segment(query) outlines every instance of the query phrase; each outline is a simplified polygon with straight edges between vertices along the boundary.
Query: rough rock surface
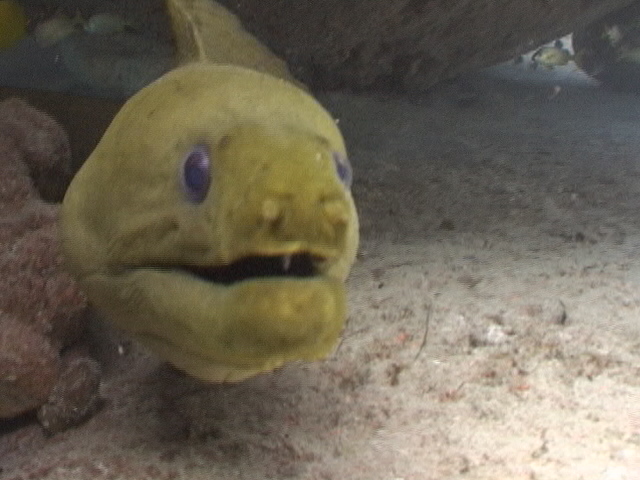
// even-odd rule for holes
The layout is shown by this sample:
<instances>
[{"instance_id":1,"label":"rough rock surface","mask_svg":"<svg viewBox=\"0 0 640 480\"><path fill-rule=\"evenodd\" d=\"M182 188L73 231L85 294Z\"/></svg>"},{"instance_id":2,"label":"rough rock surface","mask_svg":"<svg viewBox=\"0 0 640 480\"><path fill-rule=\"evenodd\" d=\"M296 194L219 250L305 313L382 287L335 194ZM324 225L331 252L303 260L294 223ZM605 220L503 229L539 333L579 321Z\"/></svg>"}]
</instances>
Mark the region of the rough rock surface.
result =
<instances>
[{"instance_id":1,"label":"rough rock surface","mask_svg":"<svg viewBox=\"0 0 640 480\"><path fill-rule=\"evenodd\" d=\"M0 418L9 418L48 404L54 392L74 391L73 402L83 405L76 412L87 413L97 402L99 368L93 360L85 359L90 365L84 369L70 369L67 363L76 362L79 354L72 349L81 335L86 302L73 281L61 268L61 257L58 251L57 218L58 206L41 201L36 186L53 182L53 176L70 175L70 155L67 137L62 129L54 120L17 99L0 102L0 257ZM71 425L81 419L77 417L66 422L50 421L53 425ZM87 386L84 390L69 386L78 382ZM53 400L60 404L59 393Z\"/></svg>"},{"instance_id":2,"label":"rough rock surface","mask_svg":"<svg viewBox=\"0 0 640 480\"><path fill-rule=\"evenodd\" d=\"M378 88L422 90L442 80L464 72L505 61L548 41L584 27L607 13L630 4L631 0L514 0L497 2L492 0L364 0L354 1L334 0L289 2L257 0L219 0L239 16L247 28L287 61L296 77L316 87L365 89Z\"/></svg>"}]
</instances>

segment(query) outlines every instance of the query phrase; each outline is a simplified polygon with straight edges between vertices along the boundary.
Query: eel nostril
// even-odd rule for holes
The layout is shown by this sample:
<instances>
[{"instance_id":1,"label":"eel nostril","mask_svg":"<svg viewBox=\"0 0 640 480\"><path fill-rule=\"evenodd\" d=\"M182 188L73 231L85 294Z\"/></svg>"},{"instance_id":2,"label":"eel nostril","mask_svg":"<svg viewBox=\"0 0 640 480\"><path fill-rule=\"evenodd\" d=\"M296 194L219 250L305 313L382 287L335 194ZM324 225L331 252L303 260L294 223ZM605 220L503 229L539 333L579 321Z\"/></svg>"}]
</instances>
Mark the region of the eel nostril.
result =
<instances>
[{"instance_id":1,"label":"eel nostril","mask_svg":"<svg viewBox=\"0 0 640 480\"><path fill-rule=\"evenodd\" d=\"M281 206L278 201L271 199L267 199L262 202L261 213L262 217L265 222L273 224L277 222L281 219L283 214Z\"/></svg>"},{"instance_id":2,"label":"eel nostril","mask_svg":"<svg viewBox=\"0 0 640 480\"><path fill-rule=\"evenodd\" d=\"M323 202L323 208L326 216L331 223L338 224L346 224L349 220L349 211L346 204L341 200L327 200Z\"/></svg>"}]
</instances>

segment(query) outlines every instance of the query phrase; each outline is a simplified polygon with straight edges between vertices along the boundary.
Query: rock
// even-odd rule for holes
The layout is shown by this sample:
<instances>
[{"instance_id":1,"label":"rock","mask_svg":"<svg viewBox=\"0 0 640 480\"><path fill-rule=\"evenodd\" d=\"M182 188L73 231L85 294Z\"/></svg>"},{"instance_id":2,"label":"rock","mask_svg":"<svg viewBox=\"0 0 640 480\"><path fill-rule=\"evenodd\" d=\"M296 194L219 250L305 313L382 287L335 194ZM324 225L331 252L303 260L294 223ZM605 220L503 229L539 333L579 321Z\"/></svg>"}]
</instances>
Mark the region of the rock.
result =
<instances>
[{"instance_id":1,"label":"rock","mask_svg":"<svg viewBox=\"0 0 640 480\"><path fill-rule=\"evenodd\" d=\"M382 1L360 0L334 0L289 2L260 0L219 0L239 16L246 28L288 62L293 74L314 87L366 89L378 88L423 90L440 81L467 71L492 65L512 58L541 44L582 28L608 13L630 4L632 0L605 0L599 1L567 0L546 1L532 0L513 0L502 2L487 0L392 0Z\"/></svg>"},{"instance_id":2,"label":"rock","mask_svg":"<svg viewBox=\"0 0 640 480\"><path fill-rule=\"evenodd\" d=\"M640 46L640 26L638 20L640 16L640 3L636 2L628 7L606 16L591 24L586 28L574 34L572 44L576 53L575 58L576 63L580 68L599 81L601 85L623 92L640 92L640 65L638 64L637 53Z\"/></svg>"},{"instance_id":3,"label":"rock","mask_svg":"<svg viewBox=\"0 0 640 480\"><path fill-rule=\"evenodd\" d=\"M59 364L58 353L45 336L31 325L20 322L1 313L0 323L0 419L15 416L38 407L46 401L56 382L59 375Z\"/></svg>"},{"instance_id":4,"label":"rock","mask_svg":"<svg viewBox=\"0 0 640 480\"><path fill-rule=\"evenodd\" d=\"M500 345L509 342L511 337L515 334L512 330L507 327L494 323L486 325L479 325L472 331L469 337L469 345L474 348L480 347Z\"/></svg>"},{"instance_id":5,"label":"rock","mask_svg":"<svg viewBox=\"0 0 640 480\"><path fill-rule=\"evenodd\" d=\"M545 323L559 325L565 325L567 321L567 316L566 307L562 300L555 298L544 299L541 305L541 311L540 320Z\"/></svg>"},{"instance_id":6,"label":"rock","mask_svg":"<svg viewBox=\"0 0 640 480\"><path fill-rule=\"evenodd\" d=\"M53 175L66 176L70 174L70 155L67 137L61 127L50 117L34 109L19 99L10 99L0 103L0 221L2 225L0 232L0 418L9 418L38 408L47 401L61 379L62 366L60 352L78 342L84 329L83 317L86 307L86 301L71 278L62 268L62 258L58 250L57 206L42 202L35 187L36 183L46 184Z\"/></svg>"},{"instance_id":7,"label":"rock","mask_svg":"<svg viewBox=\"0 0 640 480\"><path fill-rule=\"evenodd\" d=\"M65 94L52 91L0 87L0 101L14 97L20 97L39 110L49 112L63 128L68 137L71 149L73 170L75 172L93 150L116 114L122 106L122 102L92 97ZM71 178L62 178L58 172L45 183L45 190L39 190L40 196L47 202L60 202Z\"/></svg>"},{"instance_id":8,"label":"rock","mask_svg":"<svg viewBox=\"0 0 640 480\"><path fill-rule=\"evenodd\" d=\"M101 401L99 394L100 377L101 369L97 362L90 358L79 356L67 355L63 360L58 382L54 386L46 403L41 406L38 412L38 419L46 431L51 434L59 432L79 424L96 412L100 405Z\"/></svg>"}]
</instances>

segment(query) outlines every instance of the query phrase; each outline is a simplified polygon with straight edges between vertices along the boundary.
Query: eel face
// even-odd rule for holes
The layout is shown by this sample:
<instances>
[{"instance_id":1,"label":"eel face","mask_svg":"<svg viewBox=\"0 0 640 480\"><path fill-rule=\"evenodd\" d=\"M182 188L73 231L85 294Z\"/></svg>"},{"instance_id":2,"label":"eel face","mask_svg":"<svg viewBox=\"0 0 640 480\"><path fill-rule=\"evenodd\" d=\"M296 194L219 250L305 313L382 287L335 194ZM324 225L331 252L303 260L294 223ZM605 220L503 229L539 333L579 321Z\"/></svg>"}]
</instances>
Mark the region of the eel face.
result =
<instances>
[{"instance_id":1,"label":"eel face","mask_svg":"<svg viewBox=\"0 0 640 480\"><path fill-rule=\"evenodd\" d=\"M96 307L113 322L179 368L196 377L213 382L241 380L293 360L315 360L328 354L336 343L346 317L344 282L355 256L358 239L357 215L349 189L351 174L342 138L333 119L311 96L287 82L245 68L197 63L176 69L139 92L126 103L71 184L64 199L61 216L63 249L70 269Z\"/></svg>"}]
</instances>

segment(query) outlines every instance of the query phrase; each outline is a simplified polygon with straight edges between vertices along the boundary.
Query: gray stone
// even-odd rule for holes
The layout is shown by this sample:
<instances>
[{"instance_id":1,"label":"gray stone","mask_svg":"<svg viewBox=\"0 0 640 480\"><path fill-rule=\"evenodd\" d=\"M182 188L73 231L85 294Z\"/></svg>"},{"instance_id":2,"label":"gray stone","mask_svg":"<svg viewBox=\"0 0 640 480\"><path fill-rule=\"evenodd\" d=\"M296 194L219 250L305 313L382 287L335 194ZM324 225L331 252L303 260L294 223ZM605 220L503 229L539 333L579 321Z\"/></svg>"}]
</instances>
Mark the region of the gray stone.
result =
<instances>
[{"instance_id":1,"label":"gray stone","mask_svg":"<svg viewBox=\"0 0 640 480\"><path fill-rule=\"evenodd\" d=\"M310 0L306 1L220 0L224 5L238 15L247 29L287 60L294 74L312 86L323 88L422 90L440 81L471 70L492 65L507 60L549 41L582 28L608 13L634 2L630 0L388 0Z\"/></svg>"}]
</instances>

